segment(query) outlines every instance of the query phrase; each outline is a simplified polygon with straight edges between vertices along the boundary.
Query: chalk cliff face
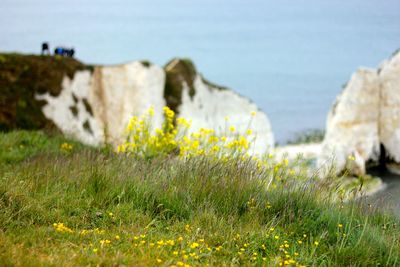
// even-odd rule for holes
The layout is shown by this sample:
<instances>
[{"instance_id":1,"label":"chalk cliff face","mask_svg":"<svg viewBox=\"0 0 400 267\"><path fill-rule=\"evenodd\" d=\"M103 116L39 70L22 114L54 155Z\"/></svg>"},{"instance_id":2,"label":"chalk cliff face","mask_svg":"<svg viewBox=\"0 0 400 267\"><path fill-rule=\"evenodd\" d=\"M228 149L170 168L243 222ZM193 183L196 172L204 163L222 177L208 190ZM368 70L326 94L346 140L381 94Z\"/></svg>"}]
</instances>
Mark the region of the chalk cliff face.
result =
<instances>
[{"instance_id":1,"label":"chalk cliff face","mask_svg":"<svg viewBox=\"0 0 400 267\"><path fill-rule=\"evenodd\" d=\"M268 148L272 148L274 142L270 124L268 119L265 113L260 111L256 105L248 99L228 89L213 84L207 81L199 74L194 69L193 65L189 62L175 59L165 66L168 81L176 80L181 81L179 85L174 88L180 87L180 97L179 106L176 107L176 111L179 117L190 118L193 122L190 131L198 132L200 128L211 128L215 130L217 134L225 135L228 130L228 126L234 126L238 132L244 134L250 127L256 134L254 142L252 142L251 152L258 154L266 152Z\"/></svg>"},{"instance_id":2,"label":"chalk cliff face","mask_svg":"<svg viewBox=\"0 0 400 267\"><path fill-rule=\"evenodd\" d=\"M383 156L390 160L400 163L400 53L396 53L390 60L384 62L379 70L367 69L360 69L353 75L334 105L328 116L326 134L318 161L318 165L322 168L333 163L337 173L346 169L354 174L365 174L365 164L369 161L377 161ZM381 144L387 154L382 155Z\"/></svg>"},{"instance_id":3,"label":"chalk cliff face","mask_svg":"<svg viewBox=\"0 0 400 267\"><path fill-rule=\"evenodd\" d=\"M184 117L193 121L191 131L197 131L201 128L212 128L221 133L227 130L227 125L234 125L238 132L244 134L248 127L251 120L250 127L257 136L252 148L253 152L259 153L264 152L269 148L273 147L273 136L268 118L254 103L226 88L219 87L208 82L198 73L192 62L188 60L174 59L163 68L146 62L135 62L114 66L103 66L87 67L81 64L70 73L61 75L63 66L59 66L57 77L52 83L48 83L40 90L27 90L31 93L29 99L23 100L28 102L41 103L36 105L40 109L42 114L36 114L45 122L32 128L40 128L44 125L54 125L65 134L90 145L98 145L104 142L116 145L123 141L125 134L124 130L131 116L144 114L152 105L155 112L153 125L158 128L164 119L162 108L167 105L176 112L178 117ZM25 128L18 124L10 124L16 120L18 112L8 115L0 109L0 127L8 130L14 128ZM0 78L0 91L13 91L7 88L24 88L32 86L28 83L19 83L19 74L2 83ZM33 84L37 80L47 80L53 66L46 71L41 72L31 79ZM36 61L48 60L43 65L50 64L59 65L64 59L54 60L47 57L36 57ZM6 56L5 62L0 62L0 75L8 69ZM11 94L0 101L5 102L18 102ZM15 61L25 61L24 56L20 56ZM56 93L52 88L57 85ZM255 111L256 116L249 115ZM229 115L229 121L224 120ZM35 57L29 56L34 61Z\"/></svg>"},{"instance_id":4,"label":"chalk cliff face","mask_svg":"<svg viewBox=\"0 0 400 267\"><path fill-rule=\"evenodd\" d=\"M379 133L381 142L386 149L387 157L398 163L400 162L400 51L388 61L384 62L379 72L381 86L380 107Z\"/></svg>"},{"instance_id":5,"label":"chalk cliff face","mask_svg":"<svg viewBox=\"0 0 400 267\"><path fill-rule=\"evenodd\" d=\"M105 67L95 67L93 72L86 70L76 72L73 79L64 76L60 95L52 97L50 93L42 94L36 94L36 99L45 100L47 104L43 106L43 112L47 118L54 122L57 127L64 133L76 138L87 144L97 145L105 141L115 144L122 142L125 127L132 115L139 115L153 105L155 109L154 123L160 126L162 119L162 108L165 104L163 96L163 87L165 76L162 69L154 65L145 66L140 62L134 62L124 65Z\"/></svg>"}]
</instances>

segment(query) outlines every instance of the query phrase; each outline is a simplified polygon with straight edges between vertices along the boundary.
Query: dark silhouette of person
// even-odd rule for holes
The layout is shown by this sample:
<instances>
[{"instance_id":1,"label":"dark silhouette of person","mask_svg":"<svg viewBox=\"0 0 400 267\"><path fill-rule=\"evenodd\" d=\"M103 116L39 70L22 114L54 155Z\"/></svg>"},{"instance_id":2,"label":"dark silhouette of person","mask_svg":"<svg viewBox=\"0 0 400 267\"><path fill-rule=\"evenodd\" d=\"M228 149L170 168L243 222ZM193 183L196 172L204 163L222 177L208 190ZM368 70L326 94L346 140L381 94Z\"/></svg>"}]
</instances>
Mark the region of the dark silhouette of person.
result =
<instances>
[{"instance_id":1,"label":"dark silhouette of person","mask_svg":"<svg viewBox=\"0 0 400 267\"><path fill-rule=\"evenodd\" d=\"M59 47L61 46L57 47L56 47L54 51L54 55L56 55L64 57L70 57L72 58L74 56L75 52L74 48L68 49L64 47Z\"/></svg>"},{"instance_id":2,"label":"dark silhouette of person","mask_svg":"<svg viewBox=\"0 0 400 267\"><path fill-rule=\"evenodd\" d=\"M56 55L63 56L64 54L64 48L60 47L56 47L54 51L55 56Z\"/></svg>"},{"instance_id":3,"label":"dark silhouette of person","mask_svg":"<svg viewBox=\"0 0 400 267\"><path fill-rule=\"evenodd\" d=\"M49 44L47 42L43 42L42 45L42 50L41 54L43 55L48 54L46 55L50 55Z\"/></svg>"}]
</instances>

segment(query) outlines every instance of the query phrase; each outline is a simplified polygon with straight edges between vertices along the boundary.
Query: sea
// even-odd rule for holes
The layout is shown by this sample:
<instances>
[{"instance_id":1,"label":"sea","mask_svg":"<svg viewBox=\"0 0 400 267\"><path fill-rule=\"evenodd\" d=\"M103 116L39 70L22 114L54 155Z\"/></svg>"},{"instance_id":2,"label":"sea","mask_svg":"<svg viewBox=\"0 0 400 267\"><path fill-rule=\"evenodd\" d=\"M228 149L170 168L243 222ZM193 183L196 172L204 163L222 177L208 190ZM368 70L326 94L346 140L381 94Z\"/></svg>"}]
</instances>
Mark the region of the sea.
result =
<instances>
[{"instance_id":1,"label":"sea","mask_svg":"<svg viewBox=\"0 0 400 267\"><path fill-rule=\"evenodd\" d=\"M283 0L277 1L263 0L55 0L0 0L0 52L39 53L43 41L49 42L51 48L57 46L74 47L77 58L86 63L95 64L116 64L141 59L145 59L162 66L175 57L191 58L199 70L209 81L226 86L251 99L269 116L276 141L282 144L294 138L297 133L311 129L324 129L328 111L353 72L360 67L375 68L400 47L400 0Z\"/></svg>"}]
</instances>

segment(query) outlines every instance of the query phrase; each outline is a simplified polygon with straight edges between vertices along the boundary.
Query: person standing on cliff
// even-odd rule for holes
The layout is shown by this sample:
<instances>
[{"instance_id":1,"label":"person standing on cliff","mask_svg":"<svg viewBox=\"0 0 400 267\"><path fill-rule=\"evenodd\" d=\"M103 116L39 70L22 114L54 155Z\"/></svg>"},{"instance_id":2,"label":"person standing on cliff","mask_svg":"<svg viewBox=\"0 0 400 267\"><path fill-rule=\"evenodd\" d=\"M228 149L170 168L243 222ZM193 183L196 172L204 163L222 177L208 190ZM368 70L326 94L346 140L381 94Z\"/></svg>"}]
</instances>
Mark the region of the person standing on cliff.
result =
<instances>
[{"instance_id":1,"label":"person standing on cliff","mask_svg":"<svg viewBox=\"0 0 400 267\"><path fill-rule=\"evenodd\" d=\"M74 48L71 48L69 51L68 56L72 58L74 57L75 52Z\"/></svg>"},{"instance_id":2,"label":"person standing on cliff","mask_svg":"<svg viewBox=\"0 0 400 267\"><path fill-rule=\"evenodd\" d=\"M47 42L43 42L42 45L42 50L41 54L43 55L48 54L46 55L50 55L49 44Z\"/></svg>"}]
</instances>

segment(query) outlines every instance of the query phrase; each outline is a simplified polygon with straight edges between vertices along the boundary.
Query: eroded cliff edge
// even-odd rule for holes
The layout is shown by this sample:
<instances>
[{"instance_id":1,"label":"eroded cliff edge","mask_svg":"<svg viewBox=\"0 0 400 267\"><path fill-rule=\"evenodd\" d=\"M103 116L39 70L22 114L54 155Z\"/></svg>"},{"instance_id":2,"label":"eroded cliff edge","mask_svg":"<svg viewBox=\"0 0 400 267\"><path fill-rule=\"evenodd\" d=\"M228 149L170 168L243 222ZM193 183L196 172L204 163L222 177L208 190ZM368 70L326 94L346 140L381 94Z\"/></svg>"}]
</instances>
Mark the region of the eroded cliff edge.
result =
<instances>
[{"instance_id":1,"label":"eroded cliff edge","mask_svg":"<svg viewBox=\"0 0 400 267\"><path fill-rule=\"evenodd\" d=\"M318 161L318 167L323 168L333 165L336 172L346 171L358 175L365 174L367 164L379 164L383 167L397 165L400 161L400 52L396 51L391 58L383 62L378 69L360 69L353 75L336 101L328 115L326 134Z\"/></svg>"},{"instance_id":2,"label":"eroded cliff edge","mask_svg":"<svg viewBox=\"0 0 400 267\"><path fill-rule=\"evenodd\" d=\"M138 61L112 66L86 66L75 59L13 54L0 54L0 130L6 131L18 128L27 129L51 128L56 129L87 144L96 145L106 142L116 145L124 139L124 129L131 116L142 114L151 106L155 107L154 126L160 126L163 120L162 109L166 104L180 116L193 120L191 131L196 131L202 127L212 128L221 133L226 130L226 117L230 117L229 124L235 126L239 134L244 134L251 120L251 128L256 135L256 139L251 148L252 152L262 153L273 146L274 142L270 124L267 115L248 99L226 88L212 84L204 79L189 59L173 59L164 68L147 62ZM250 113L256 111L256 116L251 118Z\"/></svg>"}]
</instances>

